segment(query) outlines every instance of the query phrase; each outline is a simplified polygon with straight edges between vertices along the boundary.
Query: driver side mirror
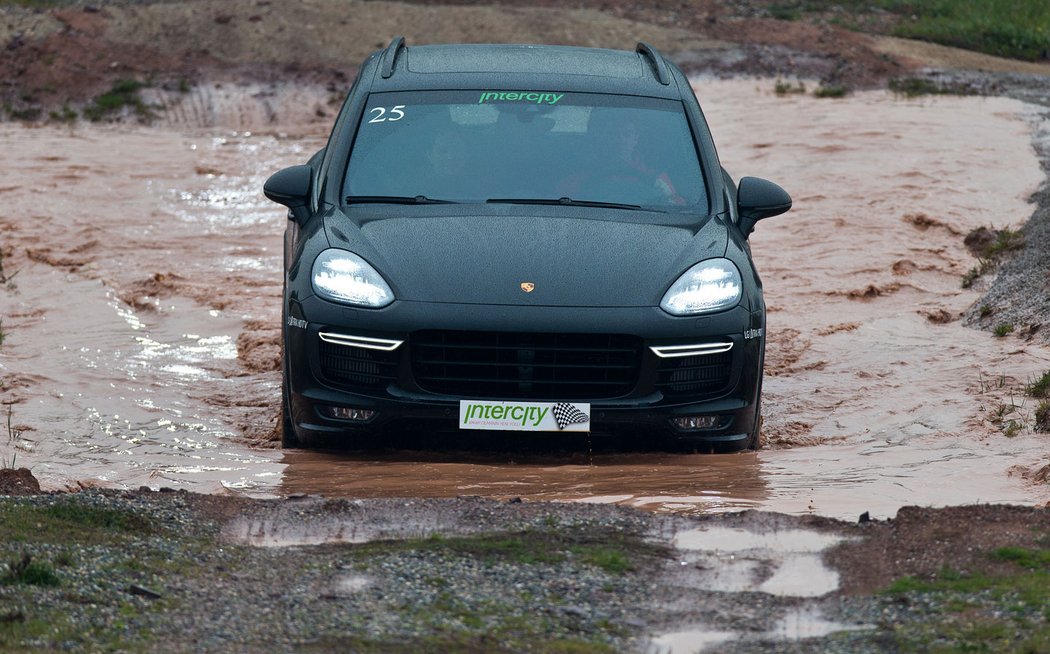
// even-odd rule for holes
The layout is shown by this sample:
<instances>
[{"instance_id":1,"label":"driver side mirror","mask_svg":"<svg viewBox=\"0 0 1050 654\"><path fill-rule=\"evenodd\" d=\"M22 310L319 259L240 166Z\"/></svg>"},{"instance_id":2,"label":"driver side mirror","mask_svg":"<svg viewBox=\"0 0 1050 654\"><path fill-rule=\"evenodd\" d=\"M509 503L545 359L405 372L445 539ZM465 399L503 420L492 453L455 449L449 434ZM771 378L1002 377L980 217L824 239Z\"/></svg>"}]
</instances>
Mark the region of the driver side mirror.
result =
<instances>
[{"instance_id":1,"label":"driver side mirror","mask_svg":"<svg viewBox=\"0 0 1050 654\"><path fill-rule=\"evenodd\" d=\"M739 218L739 227L745 238L751 234L757 222L762 219L778 215L787 212L792 206L792 200L786 191L777 184L760 178L750 177L745 177L740 180L737 195L737 203Z\"/></svg>"},{"instance_id":2,"label":"driver side mirror","mask_svg":"<svg viewBox=\"0 0 1050 654\"><path fill-rule=\"evenodd\" d=\"M309 218L308 204L313 173L312 167L308 165L298 165L280 170L269 177L264 185L264 194L270 200L288 207L294 220L301 225Z\"/></svg>"}]
</instances>

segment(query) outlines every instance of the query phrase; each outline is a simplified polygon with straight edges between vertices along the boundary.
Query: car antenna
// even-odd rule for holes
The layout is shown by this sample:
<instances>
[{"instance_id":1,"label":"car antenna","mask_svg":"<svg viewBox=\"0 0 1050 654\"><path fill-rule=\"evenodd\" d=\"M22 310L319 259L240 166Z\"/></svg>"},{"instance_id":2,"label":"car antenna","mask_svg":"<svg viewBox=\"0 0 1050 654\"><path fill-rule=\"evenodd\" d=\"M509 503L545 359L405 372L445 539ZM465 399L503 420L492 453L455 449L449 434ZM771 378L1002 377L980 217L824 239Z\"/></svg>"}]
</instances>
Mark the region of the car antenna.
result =
<instances>
[{"instance_id":1,"label":"car antenna","mask_svg":"<svg viewBox=\"0 0 1050 654\"><path fill-rule=\"evenodd\" d=\"M636 52L647 58L651 63L654 69L658 82L663 85L668 85L670 82L670 78L662 56L654 47L645 42L638 42L636 48Z\"/></svg>"},{"instance_id":2,"label":"car antenna","mask_svg":"<svg viewBox=\"0 0 1050 654\"><path fill-rule=\"evenodd\" d=\"M385 51L382 70L382 76L384 79L392 77L398 54L401 50L406 48L404 36L399 36L394 38Z\"/></svg>"}]
</instances>

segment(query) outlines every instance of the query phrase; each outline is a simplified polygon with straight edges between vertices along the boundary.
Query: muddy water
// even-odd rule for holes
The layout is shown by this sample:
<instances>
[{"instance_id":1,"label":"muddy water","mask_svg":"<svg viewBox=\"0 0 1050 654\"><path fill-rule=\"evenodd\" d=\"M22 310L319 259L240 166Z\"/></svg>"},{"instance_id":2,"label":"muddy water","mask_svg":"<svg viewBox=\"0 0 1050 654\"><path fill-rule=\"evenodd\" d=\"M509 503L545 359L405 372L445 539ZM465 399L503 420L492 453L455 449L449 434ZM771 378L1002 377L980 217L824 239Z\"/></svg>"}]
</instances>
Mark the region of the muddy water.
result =
<instances>
[{"instance_id":1,"label":"muddy water","mask_svg":"<svg viewBox=\"0 0 1050 654\"><path fill-rule=\"evenodd\" d=\"M1000 414L1030 426L1033 408L1018 389L1050 366L1050 351L1015 334L1002 340L962 327L957 316L980 296L958 282L975 262L962 246L962 236L976 225L1018 226L1032 213L1024 198L1042 181L1023 104L999 98L940 98L909 101L871 92L840 100L774 96L771 81L701 81L696 84L727 168L736 176L751 174L777 180L796 198L793 212L760 224L752 243L769 302L765 451L729 456L646 454L375 454L287 453L266 447L276 413L279 378L276 368L283 214L257 192L269 171L305 160L323 141L324 124L288 128L289 134L244 132L1 127L0 242L5 274L19 273L0 293L2 401L10 408L11 428L0 430L0 457L30 466L46 487L151 485L271 496L299 492L360 497L476 495L623 503L658 511L696 513L754 508L853 517L865 510L884 517L903 504L1034 503L1050 500L1048 487L1028 484L1022 473L1047 463L1047 440L1026 430L1009 439L991 419Z\"/></svg>"}]
</instances>

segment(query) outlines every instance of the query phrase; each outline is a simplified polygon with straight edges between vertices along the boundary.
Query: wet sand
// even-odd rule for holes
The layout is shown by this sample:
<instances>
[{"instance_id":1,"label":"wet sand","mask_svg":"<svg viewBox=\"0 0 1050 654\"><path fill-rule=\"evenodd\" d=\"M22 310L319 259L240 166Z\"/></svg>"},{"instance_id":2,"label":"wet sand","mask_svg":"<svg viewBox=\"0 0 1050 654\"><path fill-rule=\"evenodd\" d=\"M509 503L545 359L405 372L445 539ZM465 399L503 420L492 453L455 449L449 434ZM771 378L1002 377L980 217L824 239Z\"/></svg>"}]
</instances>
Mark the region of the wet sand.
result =
<instances>
[{"instance_id":1,"label":"wet sand","mask_svg":"<svg viewBox=\"0 0 1050 654\"><path fill-rule=\"evenodd\" d=\"M697 87L725 165L735 176L754 175L779 181L796 199L793 212L761 223L751 241L770 309L765 404L765 450L755 454L706 456L654 454L554 454L282 453L267 442L277 410L279 375L276 370L283 212L260 196L262 180L281 166L302 162L324 142L326 123L258 133L0 126L3 139L0 233L4 272L18 271L11 288L0 290L3 341L0 366L12 429L0 442L0 456L30 467L46 488L150 485L267 496L304 492L353 497L474 495L623 503L663 512L699 513L754 508L852 518L865 509L884 517L906 503L937 506L978 502L1046 503L1050 488L1026 481L1022 473L1047 463L1046 435L1023 432L1009 439L989 419L1004 406L1030 426L1034 404L1019 393L1025 382L1050 368L1048 349L1014 334L1001 340L962 326L958 318L980 295L960 288L961 277L975 262L961 241L973 226L1019 227L1033 211L1025 199L1042 181L1025 104L1002 98L929 98L906 101L878 91L839 100L774 96L772 80L697 81Z\"/></svg>"}]
</instances>

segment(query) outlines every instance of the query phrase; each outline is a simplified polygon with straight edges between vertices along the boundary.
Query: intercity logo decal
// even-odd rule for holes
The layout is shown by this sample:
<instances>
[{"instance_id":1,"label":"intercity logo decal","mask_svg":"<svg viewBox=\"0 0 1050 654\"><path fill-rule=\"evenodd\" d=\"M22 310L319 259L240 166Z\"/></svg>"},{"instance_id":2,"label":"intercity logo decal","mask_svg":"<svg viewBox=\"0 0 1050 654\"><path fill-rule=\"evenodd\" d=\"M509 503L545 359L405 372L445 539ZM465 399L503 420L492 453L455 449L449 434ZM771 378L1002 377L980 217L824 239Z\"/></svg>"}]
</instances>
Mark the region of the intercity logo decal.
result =
<instances>
[{"instance_id":1,"label":"intercity logo decal","mask_svg":"<svg viewBox=\"0 0 1050 654\"><path fill-rule=\"evenodd\" d=\"M535 284L533 282L529 282L521 282L520 285L521 290L525 292L525 293L529 293L533 292L535 288Z\"/></svg>"},{"instance_id":2,"label":"intercity logo decal","mask_svg":"<svg viewBox=\"0 0 1050 654\"><path fill-rule=\"evenodd\" d=\"M549 92L525 91L485 91L480 94L478 104L482 104L492 102L517 102L546 105L554 105L565 96L564 92L560 94Z\"/></svg>"},{"instance_id":3,"label":"intercity logo decal","mask_svg":"<svg viewBox=\"0 0 1050 654\"><path fill-rule=\"evenodd\" d=\"M585 432L590 430L590 404L565 402L555 403L531 402L493 402L462 400L460 404L459 425L461 429L483 430L538 431L580 431Z\"/></svg>"}]
</instances>

